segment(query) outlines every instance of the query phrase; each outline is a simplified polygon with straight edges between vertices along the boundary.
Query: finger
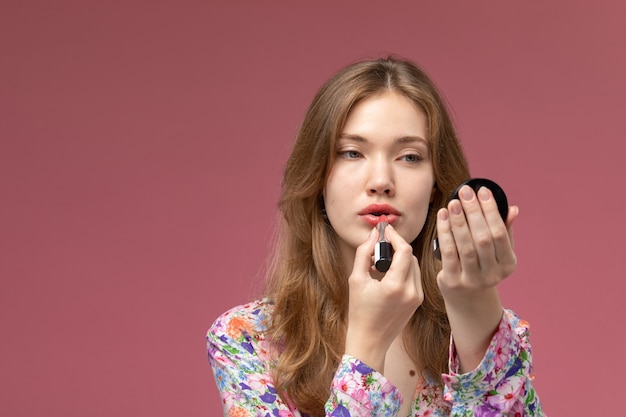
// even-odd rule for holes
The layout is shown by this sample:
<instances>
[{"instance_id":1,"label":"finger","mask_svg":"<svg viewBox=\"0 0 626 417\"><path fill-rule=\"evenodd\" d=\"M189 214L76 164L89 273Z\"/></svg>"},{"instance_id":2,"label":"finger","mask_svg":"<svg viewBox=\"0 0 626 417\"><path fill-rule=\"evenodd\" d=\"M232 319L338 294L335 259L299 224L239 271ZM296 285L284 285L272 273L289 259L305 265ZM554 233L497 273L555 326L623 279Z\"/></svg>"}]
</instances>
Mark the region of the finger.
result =
<instances>
[{"instance_id":1,"label":"finger","mask_svg":"<svg viewBox=\"0 0 626 417\"><path fill-rule=\"evenodd\" d=\"M507 218L506 222L507 226L512 226L513 222L516 220L519 215L519 207L515 205L511 206L510 206L508 211Z\"/></svg>"},{"instance_id":2,"label":"finger","mask_svg":"<svg viewBox=\"0 0 626 417\"><path fill-rule=\"evenodd\" d=\"M507 229L509 236L511 247L514 248L514 247L513 224L519 215L519 207L517 206L511 206L508 213L506 225L507 225Z\"/></svg>"},{"instance_id":3,"label":"finger","mask_svg":"<svg viewBox=\"0 0 626 417\"><path fill-rule=\"evenodd\" d=\"M411 263L414 257L413 254L413 247L390 225L388 225L385 230L385 235L391 244L394 250L393 258L389 269L387 273L391 277L395 276L401 278L408 279L407 271L411 267ZM389 272L394 272L396 273L389 274Z\"/></svg>"},{"instance_id":4,"label":"finger","mask_svg":"<svg viewBox=\"0 0 626 417\"><path fill-rule=\"evenodd\" d=\"M366 241L359 246L356 251L353 268L353 272L363 272L360 274L351 274L354 276L370 276L366 273L369 271L372 264L372 255L374 251L374 246L378 237L378 233L375 227L370 232Z\"/></svg>"},{"instance_id":5,"label":"finger","mask_svg":"<svg viewBox=\"0 0 626 417\"><path fill-rule=\"evenodd\" d=\"M497 203L491 191L485 187L481 187L477 194L480 205L484 214L484 218L488 228L486 233L476 237L476 239L484 238L486 245L493 249L493 253L495 256L495 261L505 264L511 263L514 257L508 228L502 219L498 210ZM476 244L480 248L482 242Z\"/></svg>"},{"instance_id":6,"label":"finger","mask_svg":"<svg viewBox=\"0 0 626 417\"><path fill-rule=\"evenodd\" d=\"M441 254L442 268L447 271L457 271L460 269L460 265L454 237L452 233L450 219L450 214L448 208L441 208L437 214L437 235L440 252Z\"/></svg>"},{"instance_id":7,"label":"finger","mask_svg":"<svg viewBox=\"0 0 626 417\"><path fill-rule=\"evenodd\" d=\"M487 262L479 257L478 249L475 243L476 233L481 234L485 234L487 230L481 210L473 191L470 187L464 186L459 193L460 200L452 200L448 205L452 233L455 241L458 254L462 269L468 273L473 274L477 273L481 266L481 261ZM490 248L481 248L483 258L489 249Z\"/></svg>"}]
</instances>

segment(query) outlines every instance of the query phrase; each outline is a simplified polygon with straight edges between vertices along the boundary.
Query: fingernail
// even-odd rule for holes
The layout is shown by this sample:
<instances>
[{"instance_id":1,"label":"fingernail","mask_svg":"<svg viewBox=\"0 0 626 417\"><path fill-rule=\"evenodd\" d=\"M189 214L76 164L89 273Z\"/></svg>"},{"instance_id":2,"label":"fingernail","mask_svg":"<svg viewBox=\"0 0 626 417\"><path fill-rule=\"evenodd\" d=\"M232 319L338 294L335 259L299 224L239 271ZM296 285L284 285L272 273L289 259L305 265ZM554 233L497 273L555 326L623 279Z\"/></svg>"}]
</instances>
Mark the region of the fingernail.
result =
<instances>
[{"instance_id":1,"label":"fingernail","mask_svg":"<svg viewBox=\"0 0 626 417\"><path fill-rule=\"evenodd\" d=\"M457 201L452 201L449 207L449 208L454 215L458 215L462 213L462 208L459 202Z\"/></svg>"},{"instance_id":2,"label":"fingernail","mask_svg":"<svg viewBox=\"0 0 626 417\"><path fill-rule=\"evenodd\" d=\"M490 194L489 190L485 187L480 187L479 191L478 192L478 196L481 201L488 201L490 198Z\"/></svg>"},{"instance_id":3,"label":"fingernail","mask_svg":"<svg viewBox=\"0 0 626 417\"><path fill-rule=\"evenodd\" d=\"M448 215L448 211L445 209L441 209L438 214L439 219L443 221L447 221L449 217Z\"/></svg>"},{"instance_id":4,"label":"fingernail","mask_svg":"<svg viewBox=\"0 0 626 417\"><path fill-rule=\"evenodd\" d=\"M459 194L464 201L471 201L473 197L473 193L472 189L468 186L463 186L461 189Z\"/></svg>"}]
</instances>

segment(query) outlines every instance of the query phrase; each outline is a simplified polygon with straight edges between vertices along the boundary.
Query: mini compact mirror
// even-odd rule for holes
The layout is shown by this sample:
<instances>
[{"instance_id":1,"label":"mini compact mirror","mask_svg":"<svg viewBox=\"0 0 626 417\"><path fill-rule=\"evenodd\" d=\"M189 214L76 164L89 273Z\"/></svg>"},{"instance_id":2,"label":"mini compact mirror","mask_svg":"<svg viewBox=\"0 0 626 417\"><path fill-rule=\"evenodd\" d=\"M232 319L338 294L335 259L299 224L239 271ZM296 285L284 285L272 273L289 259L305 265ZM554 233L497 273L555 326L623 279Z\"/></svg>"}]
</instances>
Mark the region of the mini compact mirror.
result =
<instances>
[{"instance_id":1,"label":"mini compact mirror","mask_svg":"<svg viewBox=\"0 0 626 417\"><path fill-rule=\"evenodd\" d=\"M491 191L497 204L499 213L505 223L508 213L508 201L506 195L500 186L491 180L483 178L472 178L461 183L454 191L448 201L448 202L459 198L458 194L461 188L465 185L469 186L477 193L480 188L484 186ZM438 237L434 239L434 254L437 259L441 259L441 255L438 241Z\"/></svg>"}]
</instances>

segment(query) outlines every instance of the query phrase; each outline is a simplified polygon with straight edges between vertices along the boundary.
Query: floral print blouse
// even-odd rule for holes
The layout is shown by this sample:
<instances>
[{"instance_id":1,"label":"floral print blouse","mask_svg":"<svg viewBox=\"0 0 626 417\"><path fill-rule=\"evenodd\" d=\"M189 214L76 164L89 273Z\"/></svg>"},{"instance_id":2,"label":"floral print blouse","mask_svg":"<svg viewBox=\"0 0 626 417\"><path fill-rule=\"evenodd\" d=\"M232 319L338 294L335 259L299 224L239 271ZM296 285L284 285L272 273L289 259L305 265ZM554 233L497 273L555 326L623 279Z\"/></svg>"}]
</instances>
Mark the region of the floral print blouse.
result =
<instances>
[{"instance_id":1,"label":"floral print blouse","mask_svg":"<svg viewBox=\"0 0 626 417\"><path fill-rule=\"evenodd\" d=\"M449 374L443 374L444 388L440 387L435 381L422 377L412 400L409 416L474 416L478 417L505 416L544 416L541 406L532 384L532 363L528 324L506 309L502 320L478 369L465 374L457 374L458 366L453 342L450 347ZM267 298L228 310L214 322L207 335L208 356L223 403L224 416L235 417L257 416L270 417L305 417L295 407L278 396L270 374L272 360L266 332L274 307ZM403 400L398 390L382 375L354 357L343 355L331 385L330 396L325 406L326 416L396 416Z\"/></svg>"}]
</instances>

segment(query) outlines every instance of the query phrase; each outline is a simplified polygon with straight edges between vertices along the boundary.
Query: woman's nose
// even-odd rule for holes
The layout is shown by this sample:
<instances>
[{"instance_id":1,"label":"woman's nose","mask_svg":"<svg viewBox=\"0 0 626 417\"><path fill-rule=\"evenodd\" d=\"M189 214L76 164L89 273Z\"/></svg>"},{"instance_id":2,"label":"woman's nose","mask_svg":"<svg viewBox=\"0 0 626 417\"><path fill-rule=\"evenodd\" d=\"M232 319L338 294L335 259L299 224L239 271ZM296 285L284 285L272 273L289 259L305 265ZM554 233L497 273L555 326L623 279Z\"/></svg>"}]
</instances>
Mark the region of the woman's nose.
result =
<instances>
[{"instance_id":1,"label":"woman's nose","mask_svg":"<svg viewBox=\"0 0 626 417\"><path fill-rule=\"evenodd\" d=\"M379 158L378 160L372 161L369 168L367 184L367 188L368 194L375 195L377 194L391 196L395 193L395 189L392 169L390 163Z\"/></svg>"}]
</instances>

